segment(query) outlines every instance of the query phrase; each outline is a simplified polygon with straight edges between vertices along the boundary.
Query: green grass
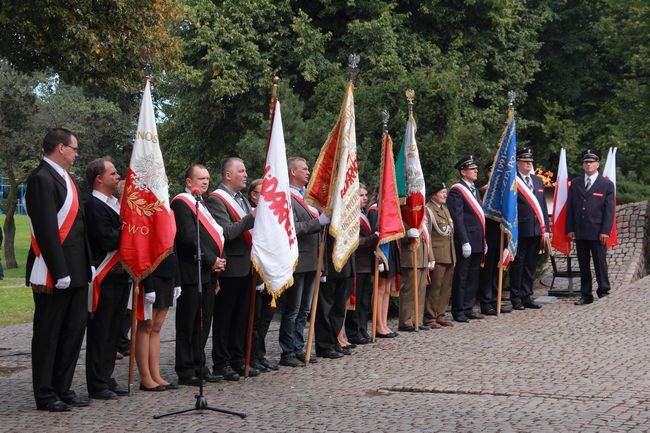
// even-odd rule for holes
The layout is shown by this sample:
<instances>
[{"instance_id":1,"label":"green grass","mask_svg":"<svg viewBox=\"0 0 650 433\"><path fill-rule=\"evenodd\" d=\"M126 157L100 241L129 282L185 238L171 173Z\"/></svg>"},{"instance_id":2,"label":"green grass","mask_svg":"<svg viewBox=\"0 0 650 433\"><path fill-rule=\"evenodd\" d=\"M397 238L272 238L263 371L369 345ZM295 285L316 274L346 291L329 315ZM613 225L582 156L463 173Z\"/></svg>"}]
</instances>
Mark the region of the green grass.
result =
<instances>
[{"instance_id":1,"label":"green grass","mask_svg":"<svg viewBox=\"0 0 650 433\"><path fill-rule=\"evenodd\" d=\"M5 279L0 282L0 326L5 326L18 323L25 323L32 320L34 307L31 289L24 286L25 276L25 270L27 255L29 249L30 239L27 217L23 215L16 215L16 225L15 254L18 264L18 268L12 269L7 269L4 254L4 243L3 243L0 257L3 267ZM4 223L5 215L0 215L0 228Z\"/></svg>"}]
</instances>

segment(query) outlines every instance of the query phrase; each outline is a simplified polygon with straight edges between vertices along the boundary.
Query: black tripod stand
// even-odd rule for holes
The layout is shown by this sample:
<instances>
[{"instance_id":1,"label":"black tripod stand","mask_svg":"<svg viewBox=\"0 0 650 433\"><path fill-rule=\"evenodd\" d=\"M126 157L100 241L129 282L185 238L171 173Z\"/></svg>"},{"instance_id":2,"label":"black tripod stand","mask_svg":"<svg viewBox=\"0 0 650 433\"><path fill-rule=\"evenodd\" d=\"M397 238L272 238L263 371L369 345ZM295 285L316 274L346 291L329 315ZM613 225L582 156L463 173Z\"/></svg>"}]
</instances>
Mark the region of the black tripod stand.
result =
<instances>
[{"instance_id":1,"label":"black tripod stand","mask_svg":"<svg viewBox=\"0 0 650 433\"><path fill-rule=\"evenodd\" d=\"M243 419L247 416L246 414L217 408L210 407L203 393L204 386L205 362L205 357L203 354L199 376L199 394L195 395L196 401L194 407L176 411L160 415L154 415L153 419L159 419L164 417L176 415L197 410L202 411L206 410L238 416ZM201 250L199 218L201 195L199 191L192 190L192 194L195 198L195 213L196 235L197 249L195 258L197 263L198 281L199 313L199 344L202 344L203 338L203 307L201 270L202 266L201 259Z\"/></svg>"}]
</instances>

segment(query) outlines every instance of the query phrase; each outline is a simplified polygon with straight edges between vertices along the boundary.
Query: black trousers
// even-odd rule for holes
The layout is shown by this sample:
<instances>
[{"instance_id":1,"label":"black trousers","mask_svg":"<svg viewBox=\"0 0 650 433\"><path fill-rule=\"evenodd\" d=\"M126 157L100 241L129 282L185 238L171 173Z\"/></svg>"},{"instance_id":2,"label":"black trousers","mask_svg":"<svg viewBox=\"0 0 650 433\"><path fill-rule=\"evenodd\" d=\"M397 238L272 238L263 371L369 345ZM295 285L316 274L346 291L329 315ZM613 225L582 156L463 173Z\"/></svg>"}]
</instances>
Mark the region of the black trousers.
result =
<instances>
[{"instance_id":1,"label":"black trousers","mask_svg":"<svg viewBox=\"0 0 650 433\"><path fill-rule=\"evenodd\" d=\"M222 369L228 364L239 367L243 366L245 354L245 344L247 327L250 292L250 282L251 274L244 277L219 277L220 290L215 299L215 303L212 336L213 341L212 358L215 369Z\"/></svg>"},{"instance_id":2,"label":"black trousers","mask_svg":"<svg viewBox=\"0 0 650 433\"><path fill-rule=\"evenodd\" d=\"M175 322L176 326L175 369L179 379L185 380L201 374L201 368L205 366L205 346L209 336L215 298L214 291L215 283L202 283L202 292L199 298L198 284L189 284L183 285L181 294L177 301Z\"/></svg>"},{"instance_id":3,"label":"black trousers","mask_svg":"<svg viewBox=\"0 0 650 433\"><path fill-rule=\"evenodd\" d=\"M368 315L369 310L371 307L372 291L373 290L371 273L361 273L356 275L356 302L354 311L348 311L345 320L346 336L350 339L357 339L370 338L367 331Z\"/></svg>"},{"instance_id":4,"label":"black trousers","mask_svg":"<svg viewBox=\"0 0 650 433\"><path fill-rule=\"evenodd\" d=\"M456 253L458 258L454 272L452 287L452 315L455 317L461 314L466 314L471 312L476 302L480 272L481 253L473 253L467 258L463 258L461 246L456 246Z\"/></svg>"},{"instance_id":5,"label":"black trousers","mask_svg":"<svg viewBox=\"0 0 650 433\"><path fill-rule=\"evenodd\" d=\"M343 326L344 322L346 302L346 292L353 283L353 278L346 278L344 279L328 280L327 282L321 283L319 292L318 303L316 314L315 327L316 355L332 350L340 349L337 337Z\"/></svg>"},{"instance_id":6,"label":"black trousers","mask_svg":"<svg viewBox=\"0 0 650 433\"><path fill-rule=\"evenodd\" d=\"M540 243L541 236L529 237L519 238L516 258L511 265L510 272L510 298L516 300L523 301L529 298L533 295L533 284L537 267Z\"/></svg>"},{"instance_id":7,"label":"black trousers","mask_svg":"<svg viewBox=\"0 0 650 433\"><path fill-rule=\"evenodd\" d=\"M88 320L86 346L86 377L88 393L93 394L110 388L112 375L114 370L123 317L127 307L129 295L128 275L124 273L119 274L108 274L100 285L100 293L96 312L90 316Z\"/></svg>"},{"instance_id":8,"label":"black trousers","mask_svg":"<svg viewBox=\"0 0 650 433\"><path fill-rule=\"evenodd\" d=\"M266 358L266 349L265 340L269 327L274 315L275 309L271 307L272 296L264 288L264 291L257 291L256 294L252 342L251 355L251 361L256 360L260 361Z\"/></svg>"},{"instance_id":9,"label":"black trousers","mask_svg":"<svg viewBox=\"0 0 650 433\"><path fill-rule=\"evenodd\" d=\"M606 258L606 247L599 240L576 240L576 249L581 275L581 294L583 298L589 299L593 299L592 290L592 275L590 267L590 261L592 257L598 287L597 292L599 295L606 294L610 291L610 284L608 276L608 268Z\"/></svg>"},{"instance_id":10,"label":"black trousers","mask_svg":"<svg viewBox=\"0 0 650 433\"><path fill-rule=\"evenodd\" d=\"M33 326L32 351L32 374L34 395L37 405L43 405L69 396L73 393L70 389L86 328L87 316L87 286L60 290L55 288L52 294L33 293L35 308Z\"/></svg>"}]
</instances>

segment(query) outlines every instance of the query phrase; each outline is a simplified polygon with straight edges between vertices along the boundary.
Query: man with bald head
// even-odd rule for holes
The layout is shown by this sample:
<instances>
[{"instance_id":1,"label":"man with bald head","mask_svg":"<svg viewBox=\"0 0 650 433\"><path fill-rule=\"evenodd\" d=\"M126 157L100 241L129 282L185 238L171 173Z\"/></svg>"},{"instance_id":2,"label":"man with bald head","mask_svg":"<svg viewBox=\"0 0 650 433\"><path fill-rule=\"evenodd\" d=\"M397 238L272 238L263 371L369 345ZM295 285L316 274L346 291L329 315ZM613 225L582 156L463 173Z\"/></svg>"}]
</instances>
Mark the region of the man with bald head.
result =
<instances>
[{"instance_id":1,"label":"man with bald head","mask_svg":"<svg viewBox=\"0 0 650 433\"><path fill-rule=\"evenodd\" d=\"M213 328L213 344L212 355L214 366L214 374L223 376L224 380L237 381L244 371L245 346L248 310L250 299L250 280L252 276L251 255L252 237L250 231L254 225L255 212L243 192L247 183L247 172L243 161L236 157L230 157L225 159L222 165L222 183L207 197L206 204L215 219L223 229L225 241L224 249L227 259L226 269L219 276L219 288L215 301ZM259 370L252 367L248 371L251 377L259 374Z\"/></svg>"}]
</instances>

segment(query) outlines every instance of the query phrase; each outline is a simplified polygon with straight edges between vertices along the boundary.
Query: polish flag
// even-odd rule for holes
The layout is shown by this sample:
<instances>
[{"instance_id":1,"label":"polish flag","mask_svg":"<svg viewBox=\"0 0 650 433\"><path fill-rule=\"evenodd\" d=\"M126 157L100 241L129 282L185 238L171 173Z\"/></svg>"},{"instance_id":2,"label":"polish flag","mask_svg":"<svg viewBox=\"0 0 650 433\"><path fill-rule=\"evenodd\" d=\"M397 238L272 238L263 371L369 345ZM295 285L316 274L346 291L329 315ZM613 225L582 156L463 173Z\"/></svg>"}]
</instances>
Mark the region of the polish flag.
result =
<instances>
[{"instance_id":1,"label":"polish flag","mask_svg":"<svg viewBox=\"0 0 650 433\"><path fill-rule=\"evenodd\" d=\"M563 147L561 150L557 175L557 179L553 202L552 229L553 234L552 239L552 247L568 256L571 249L571 243L566 233L566 219L568 192L569 183L566 156L566 151Z\"/></svg>"},{"instance_id":2,"label":"polish flag","mask_svg":"<svg viewBox=\"0 0 650 433\"><path fill-rule=\"evenodd\" d=\"M616 158L617 148L610 148L603 173L603 177L613 182L615 190L614 199L614 206L616 206ZM617 229L616 218L616 213L615 211L613 223L609 239L607 240L606 247L608 249L613 246L618 245Z\"/></svg>"}]
</instances>

